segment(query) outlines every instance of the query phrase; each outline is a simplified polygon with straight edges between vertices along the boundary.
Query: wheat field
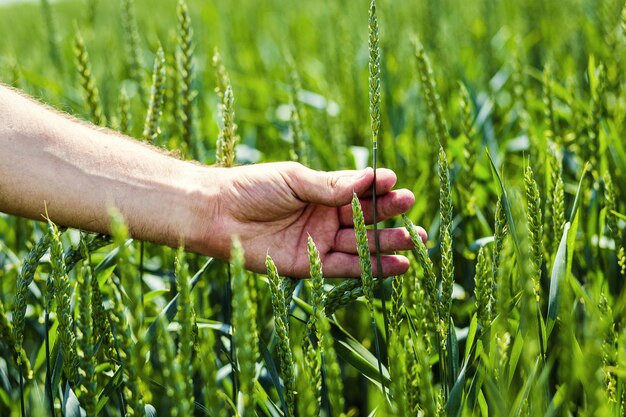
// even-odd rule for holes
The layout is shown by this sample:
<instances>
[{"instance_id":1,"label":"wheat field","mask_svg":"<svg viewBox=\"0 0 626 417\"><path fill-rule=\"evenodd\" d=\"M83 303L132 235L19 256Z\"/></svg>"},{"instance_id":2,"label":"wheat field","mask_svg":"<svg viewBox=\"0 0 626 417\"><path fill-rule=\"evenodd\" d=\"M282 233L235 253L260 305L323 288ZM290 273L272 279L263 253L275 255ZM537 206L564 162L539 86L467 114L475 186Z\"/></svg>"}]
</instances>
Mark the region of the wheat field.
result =
<instances>
[{"instance_id":1,"label":"wheat field","mask_svg":"<svg viewBox=\"0 0 626 417\"><path fill-rule=\"evenodd\" d=\"M0 214L0 415L5 416L522 416L625 416L626 410L626 254L624 241L626 180L626 5L618 0L522 0L515 2L443 0L438 2L382 0L291 2L284 0L249 1L133 0L43 0L0 5L0 80L74 116L166 149L177 157L225 167L259 162L293 160L321 171L381 166L396 171L399 185L415 192L417 202L406 215L377 223L374 228L405 226L414 242L409 273L385 279L373 275L366 229L358 197L352 204L362 279L340 279L326 275L315 242L309 238L310 279L298 280L282 275L268 256L266 275L244 270L242 246L234 241L230 263L130 238L120 214L111 213L111 237ZM430 238L423 244L415 225L423 225Z\"/></svg>"}]
</instances>

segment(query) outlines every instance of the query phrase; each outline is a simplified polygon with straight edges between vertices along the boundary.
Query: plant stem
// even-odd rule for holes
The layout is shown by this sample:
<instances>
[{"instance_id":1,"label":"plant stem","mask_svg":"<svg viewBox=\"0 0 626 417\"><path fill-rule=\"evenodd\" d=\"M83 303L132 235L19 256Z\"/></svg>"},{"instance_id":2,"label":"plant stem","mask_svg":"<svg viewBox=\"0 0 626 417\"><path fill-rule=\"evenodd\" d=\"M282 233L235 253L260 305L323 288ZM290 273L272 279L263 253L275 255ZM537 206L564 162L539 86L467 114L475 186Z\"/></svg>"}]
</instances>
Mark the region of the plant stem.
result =
<instances>
[{"instance_id":1,"label":"plant stem","mask_svg":"<svg viewBox=\"0 0 626 417\"><path fill-rule=\"evenodd\" d=\"M21 362L20 361L19 370L19 375L20 397L20 405L21 417L26 417L25 409L24 396L23 372L23 366Z\"/></svg>"},{"instance_id":2,"label":"plant stem","mask_svg":"<svg viewBox=\"0 0 626 417\"><path fill-rule=\"evenodd\" d=\"M376 180L377 158L377 141L374 139L373 146L373 166L374 172L373 187L373 195L372 199L373 203L373 224L375 247L377 266L377 277L381 282L381 295L382 308L385 331L388 341L388 326L385 301L385 293L382 272L382 264L380 255L380 251L378 235L376 203ZM374 315L372 311L372 327L374 335L376 352L378 360L378 365L381 384L386 397L387 392L383 376L382 367L382 358L377 328Z\"/></svg>"},{"instance_id":3,"label":"plant stem","mask_svg":"<svg viewBox=\"0 0 626 417\"><path fill-rule=\"evenodd\" d=\"M46 374L45 389L47 393L49 406L50 410L50 416L55 417L54 408L54 400L52 390L52 378L50 364L50 357L49 334L49 306L47 306L45 313L45 326L46 332L45 336L46 370Z\"/></svg>"}]
</instances>

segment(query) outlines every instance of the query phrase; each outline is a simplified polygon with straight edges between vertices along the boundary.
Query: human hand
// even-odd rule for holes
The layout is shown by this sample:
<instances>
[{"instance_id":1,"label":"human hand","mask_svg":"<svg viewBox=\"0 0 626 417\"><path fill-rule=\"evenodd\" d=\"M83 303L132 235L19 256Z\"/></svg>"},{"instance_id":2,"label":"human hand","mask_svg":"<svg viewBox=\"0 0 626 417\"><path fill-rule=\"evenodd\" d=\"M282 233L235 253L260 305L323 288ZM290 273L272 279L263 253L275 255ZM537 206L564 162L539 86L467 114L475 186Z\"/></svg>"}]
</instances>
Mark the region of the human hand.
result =
<instances>
[{"instance_id":1,"label":"human hand","mask_svg":"<svg viewBox=\"0 0 626 417\"><path fill-rule=\"evenodd\" d=\"M309 277L309 264L307 254L307 235L311 235L320 253L326 277L359 277L360 271L350 202L354 191L360 197L366 223L371 225L373 215L371 193L374 170L324 172L314 171L296 163L282 162L227 168L210 168L216 170L214 178L219 182L218 203L211 216L206 237L206 251L224 259L229 257L231 237L236 235L243 245L247 268L259 272L265 271L265 257L268 253L274 260L280 273L286 276ZM392 190L396 180L395 174L389 169L377 169L377 220L385 220L408 210L414 203L414 196L408 189ZM395 251L412 249L413 245L404 227L379 230L383 276L403 274L410 266L405 256L390 254ZM374 252L373 230L368 232L370 250ZM379 273L373 256L374 275ZM426 240L426 232L420 228L422 239Z\"/></svg>"}]
</instances>

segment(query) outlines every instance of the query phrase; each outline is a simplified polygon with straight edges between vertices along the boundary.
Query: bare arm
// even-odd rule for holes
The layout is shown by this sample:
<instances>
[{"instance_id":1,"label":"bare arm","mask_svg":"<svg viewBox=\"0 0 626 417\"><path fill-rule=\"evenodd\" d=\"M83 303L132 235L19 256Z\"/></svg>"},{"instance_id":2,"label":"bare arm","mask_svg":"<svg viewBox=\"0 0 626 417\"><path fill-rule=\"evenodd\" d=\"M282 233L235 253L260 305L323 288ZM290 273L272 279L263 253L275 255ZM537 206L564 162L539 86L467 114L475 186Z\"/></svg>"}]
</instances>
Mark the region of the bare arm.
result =
<instances>
[{"instance_id":1,"label":"bare arm","mask_svg":"<svg viewBox=\"0 0 626 417\"><path fill-rule=\"evenodd\" d=\"M189 250L225 259L229 256L231 235L239 235L246 252L246 265L253 270L263 271L266 252L273 256L281 274L307 277L306 238L310 233L319 247L327 276L359 276L359 269L349 203L354 190L362 198L366 219L371 217L371 199L367 197L373 178L372 170L359 171L317 172L294 163L278 163L230 168L207 167L178 160L135 140L73 120L0 85L0 211L34 219L42 219L46 209L51 219L61 225L106 233L109 229L109 208L115 206L122 214L134 238L175 246L183 243ZM396 177L390 170L378 170L379 218L389 218L409 209L415 200L408 190L392 190ZM411 248L410 240L404 229L386 229L380 235L382 251L389 252ZM402 256L388 254L383 257L383 273L392 276L408 269L408 260Z\"/></svg>"},{"instance_id":2,"label":"bare arm","mask_svg":"<svg viewBox=\"0 0 626 417\"><path fill-rule=\"evenodd\" d=\"M167 156L146 145L110 131L93 127L70 119L5 87L0 86L0 198L0 211L42 221L46 208L51 219L61 225L107 233L109 225L108 209L114 206L119 209L127 222L132 234L137 238L175 246L182 240L196 250L199 228L196 219L201 198L193 198L195 194L210 194L217 191L214 186L198 190L196 178L201 176L202 168Z\"/></svg>"}]
</instances>

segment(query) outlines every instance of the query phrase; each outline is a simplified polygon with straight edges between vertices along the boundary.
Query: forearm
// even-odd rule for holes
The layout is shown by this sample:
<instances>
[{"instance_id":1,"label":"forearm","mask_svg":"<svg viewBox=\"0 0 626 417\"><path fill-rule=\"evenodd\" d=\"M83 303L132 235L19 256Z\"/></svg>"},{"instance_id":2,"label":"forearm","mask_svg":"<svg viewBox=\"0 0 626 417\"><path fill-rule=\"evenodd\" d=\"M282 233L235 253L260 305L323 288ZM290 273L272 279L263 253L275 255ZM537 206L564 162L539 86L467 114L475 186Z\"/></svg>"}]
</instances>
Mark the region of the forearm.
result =
<instances>
[{"instance_id":1,"label":"forearm","mask_svg":"<svg viewBox=\"0 0 626 417\"><path fill-rule=\"evenodd\" d=\"M149 146L107 130L102 130L67 118L0 85L0 202L0 211L39 220L46 214L57 224L99 232L109 232L109 209L114 206L121 212L133 236L140 239L176 246L182 241L191 249L203 252L202 238L207 235L209 226L204 219L211 219L211 196L217 194L217 190L207 178L212 168L201 167L170 157Z\"/></svg>"}]
</instances>

